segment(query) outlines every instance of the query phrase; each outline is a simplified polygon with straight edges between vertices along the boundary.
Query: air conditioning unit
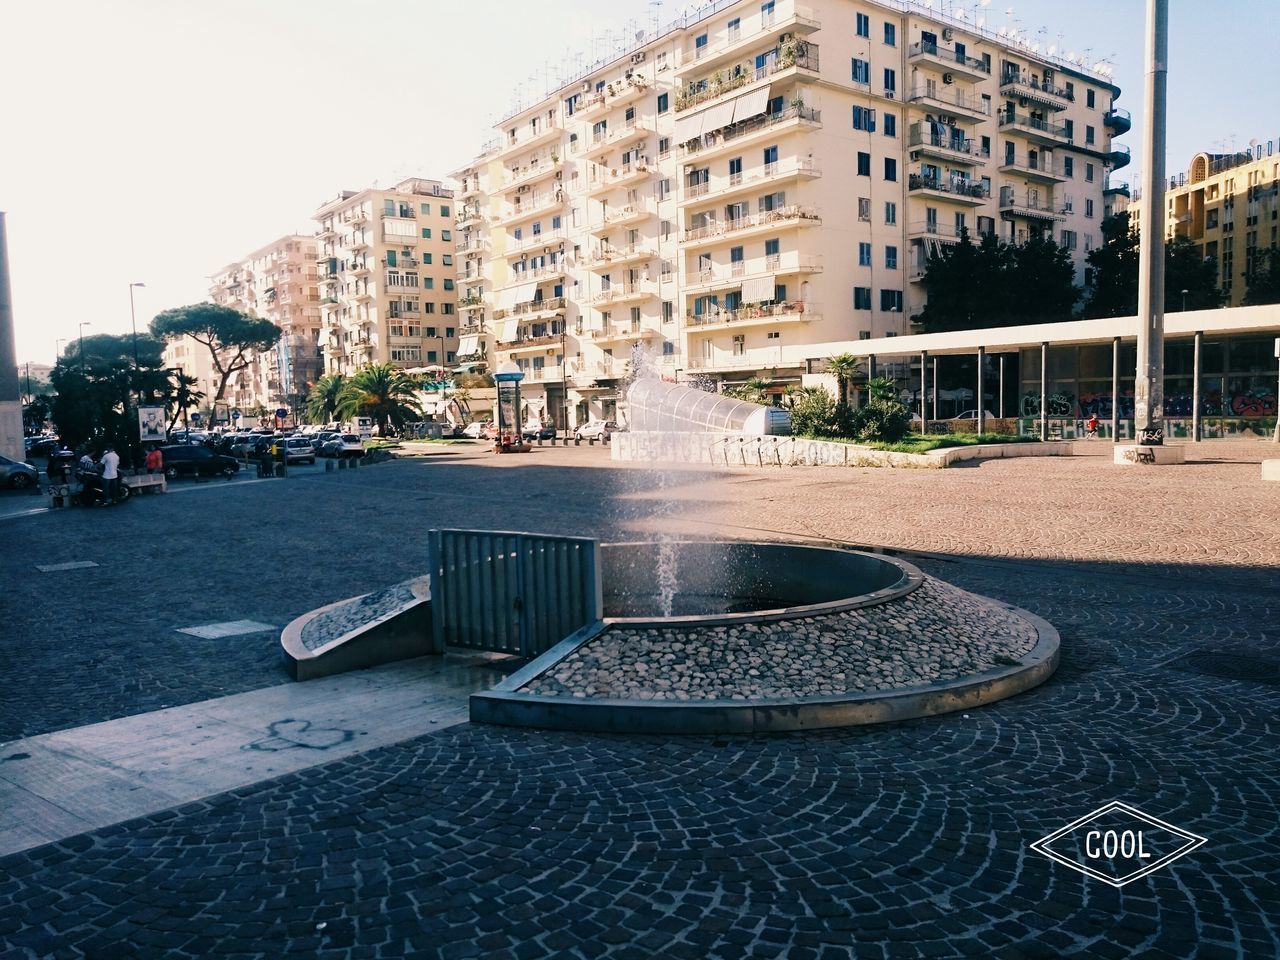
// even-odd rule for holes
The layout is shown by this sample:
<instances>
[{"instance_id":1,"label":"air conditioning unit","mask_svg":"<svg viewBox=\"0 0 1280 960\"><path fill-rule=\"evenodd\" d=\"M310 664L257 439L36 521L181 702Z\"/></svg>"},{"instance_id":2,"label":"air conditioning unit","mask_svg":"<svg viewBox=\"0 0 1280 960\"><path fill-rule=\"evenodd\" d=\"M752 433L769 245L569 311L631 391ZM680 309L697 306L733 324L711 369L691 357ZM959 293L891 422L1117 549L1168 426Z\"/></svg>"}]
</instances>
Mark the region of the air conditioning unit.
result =
<instances>
[{"instance_id":1,"label":"air conditioning unit","mask_svg":"<svg viewBox=\"0 0 1280 960\"><path fill-rule=\"evenodd\" d=\"M585 93L589 93L593 87L589 81L583 83L581 88L581 92Z\"/></svg>"},{"instance_id":2,"label":"air conditioning unit","mask_svg":"<svg viewBox=\"0 0 1280 960\"><path fill-rule=\"evenodd\" d=\"M1024 108L1028 107L1028 100L1025 98L1020 98L1018 102L1020 107Z\"/></svg>"},{"instance_id":3,"label":"air conditioning unit","mask_svg":"<svg viewBox=\"0 0 1280 960\"><path fill-rule=\"evenodd\" d=\"M631 64L639 64L644 62L646 58L646 54L644 51L635 53L631 57Z\"/></svg>"},{"instance_id":4,"label":"air conditioning unit","mask_svg":"<svg viewBox=\"0 0 1280 960\"><path fill-rule=\"evenodd\" d=\"M954 83L954 75L949 72L943 74L943 83L949 85Z\"/></svg>"},{"instance_id":5,"label":"air conditioning unit","mask_svg":"<svg viewBox=\"0 0 1280 960\"><path fill-rule=\"evenodd\" d=\"M954 36L954 31L950 28L944 28L942 32L942 39L945 41L952 41Z\"/></svg>"},{"instance_id":6,"label":"air conditioning unit","mask_svg":"<svg viewBox=\"0 0 1280 960\"><path fill-rule=\"evenodd\" d=\"M886 89L884 92L884 97L887 99L892 100L896 99L896 91L891 89Z\"/></svg>"}]
</instances>

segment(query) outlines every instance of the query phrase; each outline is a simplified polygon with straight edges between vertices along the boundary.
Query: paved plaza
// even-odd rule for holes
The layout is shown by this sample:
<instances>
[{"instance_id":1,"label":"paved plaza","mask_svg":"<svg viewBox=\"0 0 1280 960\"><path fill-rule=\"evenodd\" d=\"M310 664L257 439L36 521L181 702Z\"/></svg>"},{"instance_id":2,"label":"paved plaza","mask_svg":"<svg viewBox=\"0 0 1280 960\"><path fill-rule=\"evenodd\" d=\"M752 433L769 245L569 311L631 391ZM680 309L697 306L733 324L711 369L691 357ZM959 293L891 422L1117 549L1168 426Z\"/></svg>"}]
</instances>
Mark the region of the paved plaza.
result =
<instances>
[{"instance_id":1,"label":"paved plaza","mask_svg":"<svg viewBox=\"0 0 1280 960\"><path fill-rule=\"evenodd\" d=\"M4 631L0 638L0 779L19 779L25 739L285 684L278 629L310 608L422 574L429 528L463 526L622 538L664 530L707 536L825 539L902 551L927 574L1040 615L1061 631L1062 667L1042 688L968 713L841 731L761 737L588 736L460 724L311 766L0 859L0 957L795 957L1273 957L1280 954L1280 580L1280 485L1260 482L1258 460L1278 454L1270 443L1197 444L1185 467L1160 470L1112 466L1108 444L1078 445L1089 457L995 461L940 471L829 468L658 470L611 463L602 448L539 448L526 457L497 457L467 446L340 474L301 470L285 481L175 484L175 492L108 510L67 510L1 518ZM1029 851L1029 843L1116 799L1208 839L1199 851L1118 890ZM249 620L253 631L200 637L182 629Z\"/></svg>"}]
</instances>

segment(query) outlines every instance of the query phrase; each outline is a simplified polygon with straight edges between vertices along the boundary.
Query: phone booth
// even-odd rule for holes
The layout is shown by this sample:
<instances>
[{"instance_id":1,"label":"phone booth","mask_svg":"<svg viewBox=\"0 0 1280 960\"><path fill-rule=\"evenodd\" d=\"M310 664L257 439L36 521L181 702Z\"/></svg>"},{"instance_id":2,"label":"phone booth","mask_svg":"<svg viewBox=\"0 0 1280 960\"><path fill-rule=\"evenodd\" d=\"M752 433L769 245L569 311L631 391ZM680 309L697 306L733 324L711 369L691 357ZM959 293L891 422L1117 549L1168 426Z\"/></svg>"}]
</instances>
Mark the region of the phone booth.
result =
<instances>
[{"instance_id":1,"label":"phone booth","mask_svg":"<svg viewBox=\"0 0 1280 960\"><path fill-rule=\"evenodd\" d=\"M530 452L531 446L523 441L520 413L520 383L524 377L523 371L513 362L509 361L498 367L494 374L498 397L498 436L495 442L495 451L500 453L519 452Z\"/></svg>"}]
</instances>

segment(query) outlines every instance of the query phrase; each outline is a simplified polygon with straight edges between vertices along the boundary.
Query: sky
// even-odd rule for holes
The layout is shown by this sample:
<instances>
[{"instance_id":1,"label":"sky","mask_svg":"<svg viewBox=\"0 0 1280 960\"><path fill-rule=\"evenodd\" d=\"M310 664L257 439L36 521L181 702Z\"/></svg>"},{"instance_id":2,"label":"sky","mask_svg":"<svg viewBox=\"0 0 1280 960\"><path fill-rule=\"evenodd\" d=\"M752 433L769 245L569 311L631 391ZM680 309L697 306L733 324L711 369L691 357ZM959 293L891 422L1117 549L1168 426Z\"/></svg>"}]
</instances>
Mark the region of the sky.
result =
<instances>
[{"instance_id":1,"label":"sky","mask_svg":"<svg viewBox=\"0 0 1280 960\"><path fill-rule=\"evenodd\" d=\"M0 210L6 211L19 361L53 362L57 340L75 337L83 320L89 333L130 331L129 284L147 284L135 292L139 330L160 310L206 299L209 275L287 232L313 233L312 212L341 190L390 185L410 175L443 179L472 159L519 96L542 92L547 79L573 72L639 31L674 19L689 0L540 0L535 9L507 0L127 0L0 0L0 88L7 92L0 127ZM1198 150L1244 149L1251 139L1280 139L1280 90L1266 56L1246 55L1250 30L1272 30L1272 0L1216 0L1208 17L1200 0L1171 0L1168 169L1176 175ZM988 27L1015 26L1042 42L1110 60L1135 126L1125 138L1136 160L1115 178L1138 183L1143 127L1142 0L993 0L984 11ZM970 8L970 0L935 0L941 7Z\"/></svg>"}]
</instances>

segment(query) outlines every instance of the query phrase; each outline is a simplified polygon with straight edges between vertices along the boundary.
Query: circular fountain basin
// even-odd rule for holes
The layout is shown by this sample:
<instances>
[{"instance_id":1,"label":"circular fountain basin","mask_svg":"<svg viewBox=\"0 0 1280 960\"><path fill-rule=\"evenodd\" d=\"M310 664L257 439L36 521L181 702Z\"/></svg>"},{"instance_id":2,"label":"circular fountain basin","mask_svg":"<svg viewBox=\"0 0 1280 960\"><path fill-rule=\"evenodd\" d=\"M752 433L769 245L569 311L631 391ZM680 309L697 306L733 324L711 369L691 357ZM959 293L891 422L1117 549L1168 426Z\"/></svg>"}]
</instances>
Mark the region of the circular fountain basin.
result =
<instances>
[{"instance_id":1,"label":"circular fountain basin","mask_svg":"<svg viewBox=\"0 0 1280 960\"><path fill-rule=\"evenodd\" d=\"M610 544L601 547L605 619L584 628L495 687L471 697L471 720L517 726L619 733L696 733L773 732L859 725L947 713L1006 698L1042 684L1057 668L1060 638L1052 626L1032 614L949 585L894 557L835 548L787 543L680 541Z\"/></svg>"},{"instance_id":2,"label":"circular fountain basin","mask_svg":"<svg viewBox=\"0 0 1280 960\"><path fill-rule=\"evenodd\" d=\"M675 625L705 625L817 615L850 609L907 594L921 584L921 574L907 564L882 555L784 543L692 541L609 543L601 546L604 616L633 627L648 623ZM673 584L669 593L662 590L663 581Z\"/></svg>"}]
</instances>

